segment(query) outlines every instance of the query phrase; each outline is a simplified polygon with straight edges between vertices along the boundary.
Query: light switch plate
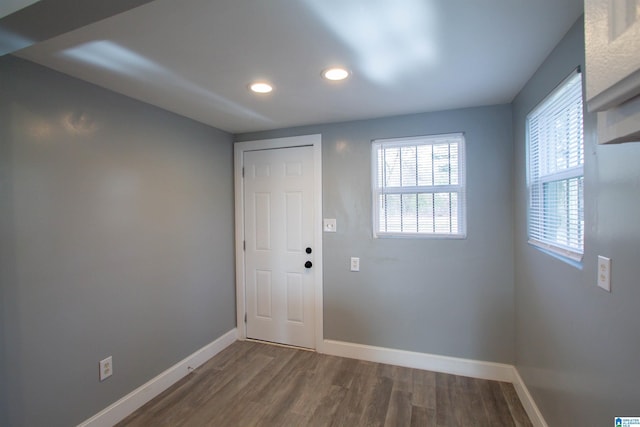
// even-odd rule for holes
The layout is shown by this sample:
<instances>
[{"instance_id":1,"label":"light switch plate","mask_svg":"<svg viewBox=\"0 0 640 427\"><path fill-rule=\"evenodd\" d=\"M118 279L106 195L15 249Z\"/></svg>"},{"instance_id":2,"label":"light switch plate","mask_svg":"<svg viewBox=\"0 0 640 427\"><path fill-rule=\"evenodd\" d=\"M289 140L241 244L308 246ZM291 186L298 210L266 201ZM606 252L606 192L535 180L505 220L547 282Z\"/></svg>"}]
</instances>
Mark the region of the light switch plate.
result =
<instances>
[{"instance_id":1,"label":"light switch plate","mask_svg":"<svg viewBox=\"0 0 640 427\"><path fill-rule=\"evenodd\" d=\"M597 273L598 275L597 282L597 286L611 293L611 260L608 258L602 256L598 256L598 269Z\"/></svg>"},{"instance_id":2,"label":"light switch plate","mask_svg":"<svg viewBox=\"0 0 640 427\"><path fill-rule=\"evenodd\" d=\"M350 262L350 271L355 272L359 272L360 270L360 259L357 257L351 257Z\"/></svg>"},{"instance_id":3,"label":"light switch plate","mask_svg":"<svg viewBox=\"0 0 640 427\"><path fill-rule=\"evenodd\" d=\"M325 218L323 221L323 228L324 232L336 232L336 219Z\"/></svg>"}]
</instances>

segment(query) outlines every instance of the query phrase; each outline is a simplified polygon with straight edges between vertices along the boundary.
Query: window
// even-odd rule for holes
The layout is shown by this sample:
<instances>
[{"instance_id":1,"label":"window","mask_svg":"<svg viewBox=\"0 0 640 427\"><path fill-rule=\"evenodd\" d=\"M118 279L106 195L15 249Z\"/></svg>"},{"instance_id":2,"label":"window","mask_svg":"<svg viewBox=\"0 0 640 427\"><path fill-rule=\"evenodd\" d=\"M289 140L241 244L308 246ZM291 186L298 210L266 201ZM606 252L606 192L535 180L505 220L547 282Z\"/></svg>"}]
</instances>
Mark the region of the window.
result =
<instances>
[{"instance_id":1,"label":"window","mask_svg":"<svg viewBox=\"0 0 640 427\"><path fill-rule=\"evenodd\" d=\"M528 162L528 185L529 207L528 230L530 243L578 261L582 259L584 239L583 178L584 150L583 143L583 107L581 74L578 70L570 76L527 116Z\"/></svg>"},{"instance_id":2,"label":"window","mask_svg":"<svg viewBox=\"0 0 640 427\"><path fill-rule=\"evenodd\" d=\"M373 225L374 237L396 236L465 238L466 232L465 209L465 147L463 133L410 138L378 140L372 142Z\"/></svg>"}]
</instances>

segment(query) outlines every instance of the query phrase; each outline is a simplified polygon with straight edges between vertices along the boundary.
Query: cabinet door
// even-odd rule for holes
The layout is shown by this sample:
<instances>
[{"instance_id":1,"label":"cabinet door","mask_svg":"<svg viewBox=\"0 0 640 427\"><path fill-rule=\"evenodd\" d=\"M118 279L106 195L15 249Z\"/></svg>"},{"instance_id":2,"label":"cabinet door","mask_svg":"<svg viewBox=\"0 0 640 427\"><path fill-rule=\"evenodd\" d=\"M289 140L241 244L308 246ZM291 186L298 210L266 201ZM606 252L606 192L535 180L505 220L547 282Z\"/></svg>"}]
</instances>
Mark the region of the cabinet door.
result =
<instances>
[{"instance_id":1,"label":"cabinet door","mask_svg":"<svg viewBox=\"0 0 640 427\"><path fill-rule=\"evenodd\" d=\"M640 24L640 0L585 0L585 33L586 55L586 90L587 104L590 111L602 111L615 107L632 98L640 93Z\"/></svg>"},{"instance_id":2,"label":"cabinet door","mask_svg":"<svg viewBox=\"0 0 640 427\"><path fill-rule=\"evenodd\" d=\"M602 144L635 141L640 141L640 54L640 0L585 0L586 89L587 110L598 113L598 142Z\"/></svg>"}]
</instances>

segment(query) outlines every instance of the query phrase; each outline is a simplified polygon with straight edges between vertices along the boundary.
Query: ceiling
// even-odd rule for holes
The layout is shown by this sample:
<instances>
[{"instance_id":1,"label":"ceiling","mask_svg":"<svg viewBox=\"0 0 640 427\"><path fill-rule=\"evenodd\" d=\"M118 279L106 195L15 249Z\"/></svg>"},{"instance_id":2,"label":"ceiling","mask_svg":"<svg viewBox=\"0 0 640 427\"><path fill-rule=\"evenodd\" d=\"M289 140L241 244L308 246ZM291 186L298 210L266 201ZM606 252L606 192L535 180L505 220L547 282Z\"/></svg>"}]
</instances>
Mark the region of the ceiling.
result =
<instances>
[{"instance_id":1,"label":"ceiling","mask_svg":"<svg viewBox=\"0 0 640 427\"><path fill-rule=\"evenodd\" d=\"M48 67L232 133L504 103L510 102L583 11L583 0L193 0L156 0L32 45L13 54ZM351 71L350 79L332 83L321 78L321 70L332 65L343 65ZM256 95L246 88L254 80L268 80L275 88L271 94Z\"/></svg>"}]
</instances>

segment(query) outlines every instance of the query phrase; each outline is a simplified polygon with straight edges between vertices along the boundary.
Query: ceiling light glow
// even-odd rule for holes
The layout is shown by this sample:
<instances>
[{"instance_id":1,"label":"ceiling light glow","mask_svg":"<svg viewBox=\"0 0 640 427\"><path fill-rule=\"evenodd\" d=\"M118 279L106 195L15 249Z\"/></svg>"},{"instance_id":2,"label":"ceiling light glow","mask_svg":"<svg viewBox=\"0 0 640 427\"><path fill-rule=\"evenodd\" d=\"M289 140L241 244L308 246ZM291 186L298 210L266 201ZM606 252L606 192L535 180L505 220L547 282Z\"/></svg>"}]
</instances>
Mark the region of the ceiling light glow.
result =
<instances>
[{"instance_id":1,"label":"ceiling light glow","mask_svg":"<svg viewBox=\"0 0 640 427\"><path fill-rule=\"evenodd\" d=\"M250 85L250 90L256 93L260 93L262 94L272 92L273 88L270 84L263 82L257 82Z\"/></svg>"},{"instance_id":2,"label":"ceiling light glow","mask_svg":"<svg viewBox=\"0 0 640 427\"><path fill-rule=\"evenodd\" d=\"M350 75L349 71L343 68L336 67L332 67L327 69L322 72L322 76L328 80L337 81L346 79Z\"/></svg>"},{"instance_id":3,"label":"ceiling light glow","mask_svg":"<svg viewBox=\"0 0 640 427\"><path fill-rule=\"evenodd\" d=\"M437 14L435 3L441 3L434 0L405 0L387 1L353 0L340 2L323 0L303 0L349 49L358 58L356 63L351 62L352 66L357 67L359 78L362 74L370 80L384 84L397 83L405 76L426 65L438 65L440 41L437 36L442 33L438 27L445 20Z\"/></svg>"}]
</instances>

